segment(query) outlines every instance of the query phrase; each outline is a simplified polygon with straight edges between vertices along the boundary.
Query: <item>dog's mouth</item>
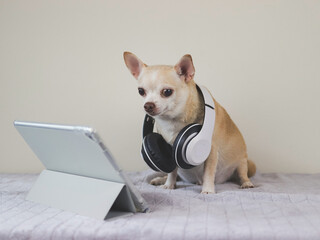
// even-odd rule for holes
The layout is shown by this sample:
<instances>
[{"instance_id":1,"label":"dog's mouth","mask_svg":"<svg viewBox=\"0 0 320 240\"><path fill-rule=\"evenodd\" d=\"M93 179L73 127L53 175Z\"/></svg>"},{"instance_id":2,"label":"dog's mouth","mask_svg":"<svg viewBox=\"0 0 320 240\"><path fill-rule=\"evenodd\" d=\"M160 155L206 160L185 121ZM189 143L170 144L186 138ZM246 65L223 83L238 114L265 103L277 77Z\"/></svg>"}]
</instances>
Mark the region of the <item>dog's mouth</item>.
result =
<instances>
[{"instance_id":1,"label":"dog's mouth","mask_svg":"<svg viewBox=\"0 0 320 240\"><path fill-rule=\"evenodd\" d=\"M146 111L147 114L151 116L155 116L159 114L153 111L151 113L150 111Z\"/></svg>"},{"instance_id":2,"label":"dog's mouth","mask_svg":"<svg viewBox=\"0 0 320 240\"><path fill-rule=\"evenodd\" d=\"M146 110L145 108L145 110L147 114L154 117L155 116L160 116L164 115L167 111L168 109L166 108L161 111L160 112L158 108L156 108L154 109Z\"/></svg>"},{"instance_id":3,"label":"dog's mouth","mask_svg":"<svg viewBox=\"0 0 320 240\"><path fill-rule=\"evenodd\" d=\"M147 114L151 116L155 116L160 115L160 112L156 111L157 110L153 110L151 111L146 111Z\"/></svg>"}]
</instances>

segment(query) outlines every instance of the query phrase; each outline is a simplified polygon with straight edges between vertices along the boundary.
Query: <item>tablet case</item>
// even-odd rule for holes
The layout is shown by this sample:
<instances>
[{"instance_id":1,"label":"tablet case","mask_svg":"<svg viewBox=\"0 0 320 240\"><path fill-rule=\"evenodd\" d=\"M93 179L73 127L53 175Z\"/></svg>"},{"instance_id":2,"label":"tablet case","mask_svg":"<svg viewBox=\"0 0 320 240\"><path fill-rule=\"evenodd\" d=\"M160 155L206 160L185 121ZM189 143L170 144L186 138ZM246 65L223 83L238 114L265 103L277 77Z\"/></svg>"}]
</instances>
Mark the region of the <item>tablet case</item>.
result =
<instances>
[{"instance_id":1,"label":"tablet case","mask_svg":"<svg viewBox=\"0 0 320 240\"><path fill-rule=\"evenodd\" d=\"M24 122L15 121L14 124L17 129L24 139L46 168L39 176L33 187L29 192L26 199L32 201L64 210L68 210L78 214L91 217L102 220L114 217L130 214L143 209L138 209L126 184L126 180L111 155L98 136L91 128L75 126L70 126Z\"/></svg>"}]
</instances>

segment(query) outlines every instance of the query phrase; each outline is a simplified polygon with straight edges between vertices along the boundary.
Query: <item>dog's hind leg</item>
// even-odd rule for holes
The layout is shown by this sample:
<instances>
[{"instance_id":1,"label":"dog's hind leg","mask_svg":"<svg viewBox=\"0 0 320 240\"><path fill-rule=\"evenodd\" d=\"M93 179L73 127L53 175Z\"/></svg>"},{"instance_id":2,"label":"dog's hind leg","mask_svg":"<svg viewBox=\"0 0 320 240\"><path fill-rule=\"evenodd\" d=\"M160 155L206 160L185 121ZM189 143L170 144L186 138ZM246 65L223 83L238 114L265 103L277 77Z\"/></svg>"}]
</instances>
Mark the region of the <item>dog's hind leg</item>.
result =
<instances>
[{"instance_id":1,"label":"dog's hind leg","mask_svg":"<svg viewBox=\"0 0 320 240\"><path fill-rule=\"evenodd\" d=\"M243 158L240 162L239 166L237 168L237 172L240 179L240 182L241 188L253 188L254 186L251 182L249 178L248 177L248 160L247 158Z\"/></svg>"}]
</instances>

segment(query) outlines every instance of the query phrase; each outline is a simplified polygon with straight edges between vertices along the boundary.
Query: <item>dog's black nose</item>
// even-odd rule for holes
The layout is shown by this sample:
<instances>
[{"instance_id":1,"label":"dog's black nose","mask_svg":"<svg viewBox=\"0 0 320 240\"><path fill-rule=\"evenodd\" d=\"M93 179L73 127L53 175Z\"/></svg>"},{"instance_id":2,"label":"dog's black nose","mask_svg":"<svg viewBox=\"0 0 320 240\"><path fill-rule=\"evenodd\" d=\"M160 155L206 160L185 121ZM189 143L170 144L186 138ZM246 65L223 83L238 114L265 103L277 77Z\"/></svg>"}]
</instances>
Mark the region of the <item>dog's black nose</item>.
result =
<instances>
[{"instance_id":1,"label":"dog's black nose","mask_svg":"<svg viewBox=\"0 0 320 240\"><path fill-rule=\"evenodd\" d=\"M146 112L151 113L153 112L155 108L155 104L152 102L147 102L146 104L145 102L144 108Z\"/></svg>"}]
</instances>

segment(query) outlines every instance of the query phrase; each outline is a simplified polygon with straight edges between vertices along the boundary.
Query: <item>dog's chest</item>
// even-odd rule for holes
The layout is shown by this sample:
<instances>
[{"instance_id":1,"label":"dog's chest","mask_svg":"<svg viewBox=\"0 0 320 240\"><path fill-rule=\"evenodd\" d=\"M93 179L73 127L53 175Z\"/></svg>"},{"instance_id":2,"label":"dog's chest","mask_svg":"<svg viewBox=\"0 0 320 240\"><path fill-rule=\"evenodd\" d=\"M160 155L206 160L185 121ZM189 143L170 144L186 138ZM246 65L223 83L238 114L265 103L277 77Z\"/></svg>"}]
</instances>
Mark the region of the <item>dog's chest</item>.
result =
<instances>
[{"instance_id":1,"label":"dog's chest","mask_svg":"<svg viewBox=\"0 0 320 240\"><path fill-rule=\"evenodd\" d=\"M176 137L181 129L184 127L184 124L177 121L178 122L170 121L165 121L157 120L156 123L157 130L169 144L173 145L174 142Z\"/></svg>"}]
</instances>

